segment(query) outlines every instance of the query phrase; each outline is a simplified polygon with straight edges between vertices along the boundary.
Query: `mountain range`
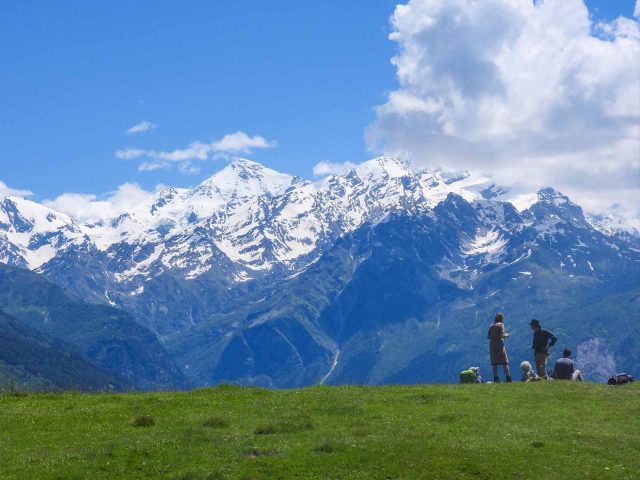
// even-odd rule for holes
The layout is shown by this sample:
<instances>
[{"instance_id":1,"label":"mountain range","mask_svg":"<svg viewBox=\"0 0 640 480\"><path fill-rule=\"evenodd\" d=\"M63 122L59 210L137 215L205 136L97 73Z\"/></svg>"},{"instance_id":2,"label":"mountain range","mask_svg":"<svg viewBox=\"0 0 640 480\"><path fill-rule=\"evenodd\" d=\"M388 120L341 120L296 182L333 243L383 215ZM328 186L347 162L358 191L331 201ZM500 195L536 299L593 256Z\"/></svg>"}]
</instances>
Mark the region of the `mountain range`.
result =
<instances>
[{"instance_id":1,"label":"mountain range","mask_svg":"<svg viewBox=\"0 0 640 480\"><path fill-rule=\"evenodd\" d=\"M547 187L530 196L528 204L511 204L507 189L494 185L488 177L467 173L449 174L436 170L415 171L398 158L383 156L364 163L344 174L330 176L315 182L275 171L248 160L236 160L193 189L165 187L123 215L82 223L45 205L24 198L8 197L0 202L0 262L8 265L0 271L4 292L23 291L26 283L33 295L3 294L0 309L40 332L74 346L92 364L141 389L208 385L226 381L273 387L290 387L314 384L440 382L455 381L457 372L473 364L488 365L486 331L496 311L504 311L512 335L507 344L513 362L531 357L528 319L536 317L576 352L576 360L588 377L599 380L619 369L640 374L640 233L623 227L614 217L590 216L559 191ZM74 314L59 310L53 322L41 311L53 312L49 294L52 290L73 307ZM112 339L120 339L113 357L101 353L100 346Z\"/></svg>"}]
</instances>

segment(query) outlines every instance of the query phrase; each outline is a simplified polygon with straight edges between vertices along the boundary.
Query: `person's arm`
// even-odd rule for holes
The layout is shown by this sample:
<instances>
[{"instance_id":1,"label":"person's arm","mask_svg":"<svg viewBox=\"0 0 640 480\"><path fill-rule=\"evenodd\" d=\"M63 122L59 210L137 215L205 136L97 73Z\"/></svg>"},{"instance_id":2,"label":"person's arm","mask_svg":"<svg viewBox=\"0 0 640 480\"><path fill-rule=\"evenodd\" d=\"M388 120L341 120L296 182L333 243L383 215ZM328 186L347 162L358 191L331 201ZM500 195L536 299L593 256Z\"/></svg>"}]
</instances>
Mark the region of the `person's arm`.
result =
<instances>
[{"instance_id":1,"label":"person's arm","mask_svg":"<svg viewBox=\"0 0 640 480\"><path fill-rule=\"evenodd\" d=\"M553 347L557 341L558 340L556 336L553 333L549 332L548 333L550 340L549 347Z\"/></svg>"},{"instance_id":2,"label":"person's arm","mask_svg":"<svg viewBox=\"0 0 640 480\"><path fill-rule=\"evenodd\" d=\"M501 327L501 338L508 338L509 336L509 334L505 332L504 324L502 324Z\"/></svg>"}]
</instances>

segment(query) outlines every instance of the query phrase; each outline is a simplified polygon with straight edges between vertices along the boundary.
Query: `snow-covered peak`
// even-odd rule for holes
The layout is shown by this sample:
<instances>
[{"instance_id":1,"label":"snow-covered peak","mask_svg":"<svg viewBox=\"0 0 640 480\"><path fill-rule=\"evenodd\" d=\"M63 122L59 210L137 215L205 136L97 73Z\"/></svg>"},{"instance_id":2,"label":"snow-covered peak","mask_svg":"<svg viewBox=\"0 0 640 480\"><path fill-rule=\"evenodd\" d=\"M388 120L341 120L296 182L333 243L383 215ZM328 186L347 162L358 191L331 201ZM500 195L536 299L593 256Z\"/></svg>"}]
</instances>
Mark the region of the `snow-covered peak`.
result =
<instances>
[{"instance_id":1,"label":"snow-covered peak","mask_svg":"<svg viewBox=\"0 0 640 480\"><path fill-rule=\"evenodd\" d=\"M170 211L180 207L181 205L180 199L186 195L189 189L184 189L172 187L165 187L158 191L132 211L139 216L144 212L153 216L157 216L165 214L171 215Z\"/></svg>"},{"instance_id":2,"label":"snow-covered peak","mask_svg":"<svg viewBox=\"0 0 640 480\"><path fill-rule=\"evenodd\" d=\"M74 228L74 223L68 216L36 202L21 197L7 196L0 203L0 223L8 226L10 230L20 233L47 233L65 227L72 229Z\"/></svg>"},{"instance_id":3,"label":"snow-covered peak","mask_svg":"<svg viewBox=\"0 0 640 480\"><path fill-rule=\"evenodd\" d=\"M428 214L444 201L442 208L456 207L461 196L477 212L489 230L507 230L521 221L520 213L503 203L508 193L493 184L490 178L474 172L447 173L440 170L412 170L407 162L397 157L384 155L363 163L341 175L332 175L313 183L245 159L232 162L194 188L165 187L121 215L94 223L74 223L69 217L34 202L20 198L11 198L0 202L0 260L36 268L72 243L86 241L99 249L119 268L117 281L125 282L145 278L175 268L190 279L221 266L249 279L256 272L284 268L294 272L314 262L325 248L337 239L369 222L375 224L394 212L403 212L413 215ZM551 226L563 222L588 228L581 209L557 190L546 188L533 195L535 199L523 216L532 221ZM474 252L486 247L482 231L478 243L468 248Z\"/></svg>"},{"instance_id":4,"label":"snow-covered peak","mask_svg":"<svg viewBox=\"0 0 640 480\"><path fill-rule=\"evenodd\" d=\"M588 227L582 208L572 202L569 198L554 188L549 187L541 189L537 193L537 202L531 205L528 210L537 220L549 222L564 221L579 226Z\"/></svg>"},{"instance_id":5,"label":"snow-covered peak","mask_svg":"<svg viewBox=\"0 0 640 480\"><path fill-rule=\"evenodd\" d=\"M632 236L640 238L640 230L637 225L640 223L638 219L626 219L620 216L612 214L587 214L587 219L590 225L595 229L606 235L610 236L622 234L628 234Z\"/></svg>"},{"instance_id":6,"label":"snow-covered peak","mask_svg":"<svg viewBox=\"0 0 640 480\"><path fill-rule=\"evenodd\" d=\"M550 204L557 206L574 205L567 196L564 195L559 191L554 188L550 187L545 188L541 189L537 192L537 198L539 202Z\"/></svg>"},{"instance_id":7,"label":"snow-covered peak","mask_svg":"<svg viewBox=\"0 0 640 480\"><path fill-rule=\"evenodd\" d=\"M196 225L239 205L246 204L261 196L276 197L286 192L291 186L304 184L302 180L292 175L280 173L251 160L239 159L230 163L221 170L192 189L166 187L132 209L126 214L115 219L105 228L92 228L89 234L96 242L100 249L104 249L120 241L137 242L144 236L150 236L154 240L190 230L192 226Z\"/></svg>"},{"instance_id":8,"label":"snow-covered peak","mask_svg":"<svg viewBox=\"0 0 640 480\"><path fill-rule=\"evenodd\" d=\"M0 228L4 233L3 237L12 245L13 257L12 263L19 265L24 264L30 268L37 268L50 259L56 254L57 250L82 237L82 232L68 216L36 202L20 197L9 196L0 202Z\"/></svg>"},{"instance_id":9,"label":"snow-covered peak","mask_svg":"<svg viewBox=\"0 0 640 480\"><path fill-rule=\"evenodd\" d=\"M293 175L281 173L266 167L256 162L244 159L237 159L192 190L189 196L196 196L219 197L225 200L257 196L265 194L276 196L285 192L293 184L301 181Z\"/></svg>"},{"instance_id":10,"label":"snow-covered peak","mask_svg":"<svg viewBox=\"0 0 640 480\"><path fill-rule=\"evenodd\" d=\"M389 155L384 155L360 164L354 170L358 177L364 181L379 182L391 178L411 177L415 175L407 163L400 159Z\"/></svg>"}]
</instances>

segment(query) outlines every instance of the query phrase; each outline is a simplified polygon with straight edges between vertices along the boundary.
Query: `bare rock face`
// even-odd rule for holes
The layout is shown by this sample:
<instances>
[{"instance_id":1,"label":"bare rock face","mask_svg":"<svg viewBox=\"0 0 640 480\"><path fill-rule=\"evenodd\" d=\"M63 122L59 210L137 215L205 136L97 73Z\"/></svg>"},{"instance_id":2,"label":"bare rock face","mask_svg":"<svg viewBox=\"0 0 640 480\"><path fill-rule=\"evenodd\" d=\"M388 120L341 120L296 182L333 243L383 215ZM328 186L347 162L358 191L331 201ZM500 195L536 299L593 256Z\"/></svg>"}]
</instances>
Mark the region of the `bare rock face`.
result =
<instances>
[{"instance_id":1,"label":"bare rock face","mask_svg":"<svg viewBox=\"0 0 640 480\"><path fill-rule=\"evenodd\" d=\"M614 356L609 349L605 338L595 337L580 343L577 350L576 360L577 368L589 373L589 380L596 381L604 381L616 371L616 364Z\"/></svg>"}]
</instances>

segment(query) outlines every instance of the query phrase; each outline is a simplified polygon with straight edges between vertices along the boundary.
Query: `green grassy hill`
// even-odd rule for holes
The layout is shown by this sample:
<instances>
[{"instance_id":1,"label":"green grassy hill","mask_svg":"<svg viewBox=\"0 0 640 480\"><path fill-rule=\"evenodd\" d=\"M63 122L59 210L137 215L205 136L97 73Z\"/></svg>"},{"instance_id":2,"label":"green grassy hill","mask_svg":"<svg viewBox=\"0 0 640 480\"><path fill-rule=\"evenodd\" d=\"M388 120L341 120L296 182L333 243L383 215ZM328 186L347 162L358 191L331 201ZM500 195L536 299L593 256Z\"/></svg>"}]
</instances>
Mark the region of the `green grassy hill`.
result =
<instances>
[{"instance_id":1,"label":"green grassy hill","mask_svg":"<svg viewBox=\"0 0 640 480\"><path fill-rule=\"evenodd\" d=\"M271 479L455 479L459 478L488 479L625 479L640 478L640 383L620 387L556 382L532 384L468 385L436 385L389 387L321 387L277 391L229 386L179 393L101 394L0 394L0 478L5 479Z\"/></svg>"}]
</instances>

